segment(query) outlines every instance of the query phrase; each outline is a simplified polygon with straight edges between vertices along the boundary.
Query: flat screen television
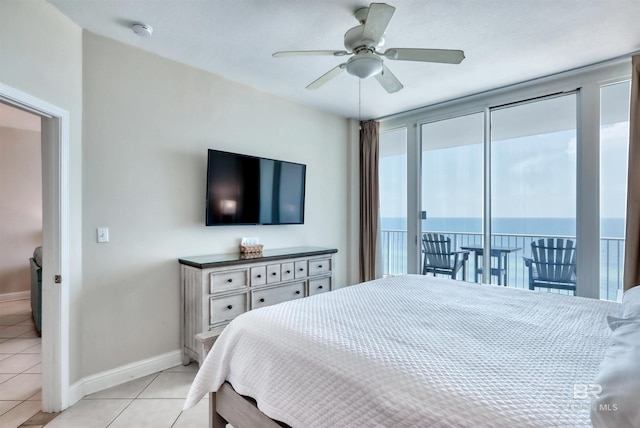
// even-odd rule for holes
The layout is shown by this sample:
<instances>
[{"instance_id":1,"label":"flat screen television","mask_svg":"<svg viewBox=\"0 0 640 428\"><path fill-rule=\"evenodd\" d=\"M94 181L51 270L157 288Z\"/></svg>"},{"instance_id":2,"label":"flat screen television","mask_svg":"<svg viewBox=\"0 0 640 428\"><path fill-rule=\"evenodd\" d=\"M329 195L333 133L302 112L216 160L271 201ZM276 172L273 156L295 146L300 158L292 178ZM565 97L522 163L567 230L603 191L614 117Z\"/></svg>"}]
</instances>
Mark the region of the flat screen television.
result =
<instances>
[{"instance_id":1,"label":"flat screen television","mask_svg":"<svg viewBox=\"0 0 640 428\"><path fill-rule=\"evenodd\" d=\"M306 166L307 165L209 149L208 154L207 177L206 226L231 225L259 225L304 224L304 213Z\"/></svg>"}]
</instances>

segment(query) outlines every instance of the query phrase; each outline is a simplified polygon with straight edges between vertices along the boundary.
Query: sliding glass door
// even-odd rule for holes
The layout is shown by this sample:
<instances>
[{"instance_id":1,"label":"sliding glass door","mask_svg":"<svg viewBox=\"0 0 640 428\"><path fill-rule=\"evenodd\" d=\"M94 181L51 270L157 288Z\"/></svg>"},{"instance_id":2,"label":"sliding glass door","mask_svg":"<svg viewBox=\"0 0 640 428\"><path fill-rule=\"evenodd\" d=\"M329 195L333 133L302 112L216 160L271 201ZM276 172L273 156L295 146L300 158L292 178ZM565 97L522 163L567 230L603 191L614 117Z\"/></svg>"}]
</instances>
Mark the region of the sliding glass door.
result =
<instances>
[{"instance_id":1,"label":"sliding glass door","mask_svg":"<svg viewBox=\"0 0 640 428\"><path fill-rule=\"evenodd\" d=\"M576 94L570 94L493 109L491 113L491 245L492 249L491 272L491 283L523 288L573 294L576 283L575 267L576 227L576 178L577 174L576 155Z\"/></svg>"},{"instance_id":2,"label":"sliding glass door","mask_svg":"<svg viewBox=\"0 0 640 428\"><path fill-rule=\"evenodd\" d=\"M476 280L476 267L474 253L467 247L475 245L482 247L482 232L483 120L483 113L477 113L421 125L422 168L421 173L421 206L422 250L421 265L423 274L434 274L472 281Z\"/></svg>"},{"instance_id":3,"label":"sliding glass door","mask_svg":"<svg viewBox=\"0 0 640 428\"><path fill-rule=\"evenodd\" d=\"M382 249L385 275L425 273L466 280L547 292L614 300L622 287L627 180L630 83L627 76L628 66L623 64L571 76L566 80L554 79L448 102L393 117L381 122L380 170ZM458 252L465 262L465 271L455 269L456 260L442 261L441 269L432 269L427 255L436 253L435 248L450 254ZM422 245L425 236L432 241L430 249Z\"/></svg>"}]
</instances>

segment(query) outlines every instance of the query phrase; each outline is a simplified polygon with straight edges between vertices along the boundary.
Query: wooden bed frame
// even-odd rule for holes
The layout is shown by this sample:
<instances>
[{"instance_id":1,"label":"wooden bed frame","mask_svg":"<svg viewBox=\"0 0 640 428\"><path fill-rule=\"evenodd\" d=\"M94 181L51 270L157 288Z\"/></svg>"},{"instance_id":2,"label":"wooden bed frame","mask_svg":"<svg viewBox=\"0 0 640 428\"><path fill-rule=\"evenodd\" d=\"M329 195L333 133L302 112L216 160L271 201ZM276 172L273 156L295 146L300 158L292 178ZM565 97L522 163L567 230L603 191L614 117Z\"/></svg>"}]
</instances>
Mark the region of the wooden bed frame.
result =
<instances>
[{"instance_id":1,"label":"wooden bed frame","mask_svg":"<svg viewBox=\"0 0 640 428\"><path fill-rule=\"evenodd\" d=\"M259 410L253 400L244 397L237 393L229 383L225 382L216 392L210 392L209 409L209 424L210 428L225 428L229 422L235 428L279 428L288 427L288 425L274 421Z\"/></svg>"},{"instance_id":2,"label":"wooden bed frame","mask_svg":"<svg viewBox=\"0 0 640 428\"><path fill-rule=\"evenodd\" d=\"M267 416L258 409L255 400L242 396L235 391L230 383L226 382L215 392L210 392L209 409L209 428L225 428L229 422L235 428L277 428L290 427L286 424L275 421ZM203 360L213 345L219 334L219 331L208 331L196 335L196 340L199 344L200 350L203 356Z\"/></svg>"}]
</instances>

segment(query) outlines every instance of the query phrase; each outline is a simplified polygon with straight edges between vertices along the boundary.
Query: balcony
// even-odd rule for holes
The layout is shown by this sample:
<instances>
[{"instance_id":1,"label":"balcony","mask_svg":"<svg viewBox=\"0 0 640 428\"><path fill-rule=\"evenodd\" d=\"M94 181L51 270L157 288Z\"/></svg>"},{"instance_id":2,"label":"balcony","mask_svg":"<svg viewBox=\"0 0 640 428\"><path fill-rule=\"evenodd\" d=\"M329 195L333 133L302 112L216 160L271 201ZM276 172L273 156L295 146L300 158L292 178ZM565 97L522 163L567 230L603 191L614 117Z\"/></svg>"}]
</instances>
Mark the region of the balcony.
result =
<instances>
[{"instance_id":1,"label":"balcony","mask_svg":"<svg viewBox=\"0 0 640 428\"><path fill-rule=\"evenodd\" d=\"M618 291L622 286L624 251L624 238L602 238L600 250L600 293L601 299L616 300ZM493 246L518 247L523 250L509 254L508 267L508 287L528 289L528 269L524 264L522 256L530 256L530 242L543 238L566 238L576 240L571 236L554 236L503 234L493 234L491 242ZM381 230L384 276L407 274L407 230ZM436 232L450 237L453 248L458 249L462 246L473 244L482 244L482 233ZM476 268L474 257L470 257L467 267L467 281L474 281ZM562 291L554 290L550 292L565 293Z\"/></svg>"}]
</instances>

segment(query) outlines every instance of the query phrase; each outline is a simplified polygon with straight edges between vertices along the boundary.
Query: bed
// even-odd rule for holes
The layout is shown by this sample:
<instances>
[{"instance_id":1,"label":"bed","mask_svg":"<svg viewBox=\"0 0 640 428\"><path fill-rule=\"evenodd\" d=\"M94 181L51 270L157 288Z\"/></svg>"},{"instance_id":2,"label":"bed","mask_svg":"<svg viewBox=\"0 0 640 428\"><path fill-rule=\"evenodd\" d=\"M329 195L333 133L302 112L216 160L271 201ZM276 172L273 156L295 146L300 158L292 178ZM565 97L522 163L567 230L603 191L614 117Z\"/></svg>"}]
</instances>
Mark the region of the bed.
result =
<instances>
[{"instance_id":1,"label":"bed","mask_svg":"<svg viewBox=\"0 0 640 428\"><path fill-rule=\"evenodd\" d=\"M408 275L372 281L312 297L247 312L234 320L220 335L199 370L189 392L184 408L194 406L203 396L210 392L210 426L217 428L230 423L236 428L253 427L478 427L589 427L594 397L598 398L596 379L610 339L609 320L624 319L623 305L619 303L483 285L417 275Z\"/></svg>"}]
</instances>

